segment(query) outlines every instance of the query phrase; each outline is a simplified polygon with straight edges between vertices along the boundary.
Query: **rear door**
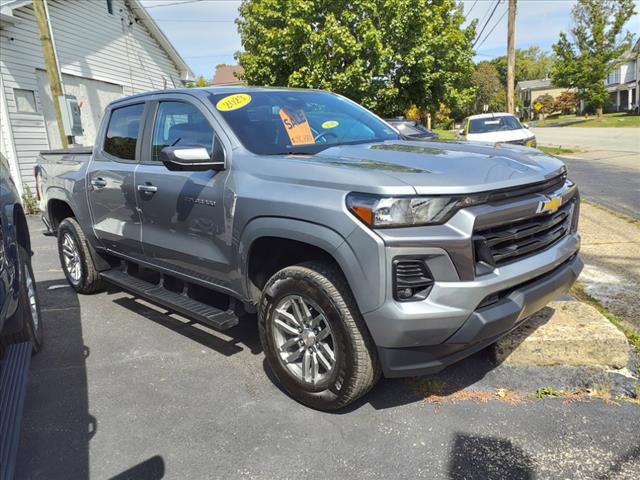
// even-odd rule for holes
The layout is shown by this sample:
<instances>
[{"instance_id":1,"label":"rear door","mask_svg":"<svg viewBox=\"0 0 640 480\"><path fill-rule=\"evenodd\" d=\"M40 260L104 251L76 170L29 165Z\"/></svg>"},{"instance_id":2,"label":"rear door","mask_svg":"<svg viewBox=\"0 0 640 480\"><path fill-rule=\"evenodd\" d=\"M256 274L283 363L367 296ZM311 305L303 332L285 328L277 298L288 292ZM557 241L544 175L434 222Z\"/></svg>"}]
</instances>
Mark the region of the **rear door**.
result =
<instances>
[{"instance_id":1,"label":"rear door","mask_svg":"<svg viewBox=\"0 0 640 480\"><path fill-rule=\"evenodd\" d=\"M159 160L160 150L166 146L203 146L211 153L215 142L221 142L221 129L211 114L198 99L184 94L160 94L150 108L149 124L146 129L141 161L135 176L137 199L142 221L142 248L148 260L158 266L224 288L230 286L231 226L231 213L235 197L226 186L229 170L215 171L169 171ZM227 153L231 150L223 145Z\"/></svg>"},{"instance_id":2,"label":"rear door","mask_svg":"<svg viewBox=\"0 0 640 480\"><path fill-rule=\"evenodd\" d=\"M94 232L104 247L115 252L136 258L140 257L142 252L140 243L141 229L140 215L137 209L134 176L141 147L141 136L146 103L139 102L119 105L107 112L110 116L101 129L92 160L88 168L87 177L87 187L89 203L92 216Z\"/></svg>"}]
</instances>

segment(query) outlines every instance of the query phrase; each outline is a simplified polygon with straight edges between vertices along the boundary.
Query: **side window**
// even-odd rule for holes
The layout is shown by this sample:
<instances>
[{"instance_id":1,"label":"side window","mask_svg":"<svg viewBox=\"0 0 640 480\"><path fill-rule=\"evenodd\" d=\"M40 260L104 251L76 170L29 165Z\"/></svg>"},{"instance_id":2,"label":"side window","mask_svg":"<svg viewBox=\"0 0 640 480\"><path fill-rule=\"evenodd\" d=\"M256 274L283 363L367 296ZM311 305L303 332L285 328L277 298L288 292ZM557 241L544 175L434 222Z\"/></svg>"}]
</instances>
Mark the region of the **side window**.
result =
<instances>
[{"instance_id":1,"label":"side window","mask_svg":"<svg viewBox=\"0 0 640 480\"><path fill-rule=\"evenodd\" d=\"M152 148L152 160L159 161L159 153L165 146L203 146L212 154L214 138L214 131L208 120L204 116L196 107L188 103L167 101L160 103L157 113L154 130Z\"/></svg>"},{"instance_id":2,"label":"side window","mask_svg":"<svg viewBox=\"0 0 640 480\"><path fill-rule=\"evenodd\" d=\"M119 108L112 111L104 144L104 150L108 153L121 159L130 160L135 160L135 155L138 138L140 122L143 114L144 104L137 104L135 105Z\"/></svg>"}]
</instances>

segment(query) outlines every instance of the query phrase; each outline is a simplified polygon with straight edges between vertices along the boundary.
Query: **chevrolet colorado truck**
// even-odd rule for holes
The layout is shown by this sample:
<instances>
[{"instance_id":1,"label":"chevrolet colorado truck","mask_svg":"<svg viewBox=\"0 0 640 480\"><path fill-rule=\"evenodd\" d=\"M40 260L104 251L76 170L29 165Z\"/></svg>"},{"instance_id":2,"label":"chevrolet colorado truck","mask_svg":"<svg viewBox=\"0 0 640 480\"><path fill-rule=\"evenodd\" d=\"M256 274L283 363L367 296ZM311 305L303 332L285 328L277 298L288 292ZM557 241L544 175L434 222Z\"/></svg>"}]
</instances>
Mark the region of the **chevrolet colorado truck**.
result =
<instances>
[{"instance_id":1,"label":"chevrolet colorado truck","mask_svg":"<svg viewBox=\"0 0 640 480\"><path fill-rule=\"evenodd\" d=\"M316 409L336 410L368 392L381 376L395 377L431 374L495 342L572 285L582 269L577 228L580 195L561 161L538 150L519 146L408 140L374 114L342 96L323 91L229 86L152 92L118 100L107 106L94 148L45 152L41 155L37 180L44 222L57 237L62 267L69 282L79 293L95 292L106 281L215 329L231 329L245 312L257 313L259 334L268 364L284 389L297 400Z\"/></svg>"}]
</instances>

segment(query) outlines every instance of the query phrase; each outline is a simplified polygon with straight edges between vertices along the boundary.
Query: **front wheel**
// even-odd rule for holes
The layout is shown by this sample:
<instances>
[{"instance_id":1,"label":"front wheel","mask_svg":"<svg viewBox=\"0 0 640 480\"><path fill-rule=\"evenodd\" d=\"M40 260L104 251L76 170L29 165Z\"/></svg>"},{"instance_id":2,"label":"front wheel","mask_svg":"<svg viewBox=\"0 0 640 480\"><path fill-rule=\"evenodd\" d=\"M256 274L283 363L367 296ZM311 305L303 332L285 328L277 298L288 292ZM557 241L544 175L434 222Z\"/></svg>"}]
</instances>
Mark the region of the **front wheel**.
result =
<instances>
[{"instance_id":1,"label":"front wheel","mask_svg":"<svg viewBox=\"0 0 640 480\"><path fill-rule=\"evenodd\" d=\"M320 410L334 410L345 406L368 392L378 380L380 373L375 347L347 284L341 272L331 264L323 262L310 262L281 269L266 283L260 303L259 316L260 337L269 366L285 390L294 398L304 404Z\"/></svg>"}]
</instances>

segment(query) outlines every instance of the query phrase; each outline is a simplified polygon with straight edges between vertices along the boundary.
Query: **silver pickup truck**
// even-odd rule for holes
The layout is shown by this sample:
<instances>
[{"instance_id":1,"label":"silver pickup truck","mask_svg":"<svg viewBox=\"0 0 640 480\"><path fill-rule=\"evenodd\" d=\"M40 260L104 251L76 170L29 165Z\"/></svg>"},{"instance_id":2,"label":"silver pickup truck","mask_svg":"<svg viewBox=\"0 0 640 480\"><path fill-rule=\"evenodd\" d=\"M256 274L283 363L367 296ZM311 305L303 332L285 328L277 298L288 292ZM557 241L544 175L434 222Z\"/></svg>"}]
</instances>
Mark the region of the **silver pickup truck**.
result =
<instances>
[{"instance_id":1,"label":"silver pickup truck","mask_svg":"<svg viewBox=\"0 0 640 480\"><path fill-rule=\"evenodd\" d=\"M495 342L572 285L581 270L578 230L579 195L562 162L540 151L520 146L407 140L382 119L344 97L323 91L232 87L158 91L119 100L108 105L93 149L43 152L36 174L44 222L57 237L62 267L69 282L79 293L95 292L107 281L215 329L231 329L245 312L257 312L258 328L267 362L284 389L297 400L317 409L333 410L344 406L366 393L381 376L398 377L433 373Z\"/></svg>"}]
</instances>

